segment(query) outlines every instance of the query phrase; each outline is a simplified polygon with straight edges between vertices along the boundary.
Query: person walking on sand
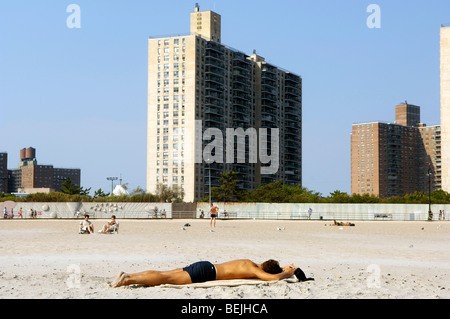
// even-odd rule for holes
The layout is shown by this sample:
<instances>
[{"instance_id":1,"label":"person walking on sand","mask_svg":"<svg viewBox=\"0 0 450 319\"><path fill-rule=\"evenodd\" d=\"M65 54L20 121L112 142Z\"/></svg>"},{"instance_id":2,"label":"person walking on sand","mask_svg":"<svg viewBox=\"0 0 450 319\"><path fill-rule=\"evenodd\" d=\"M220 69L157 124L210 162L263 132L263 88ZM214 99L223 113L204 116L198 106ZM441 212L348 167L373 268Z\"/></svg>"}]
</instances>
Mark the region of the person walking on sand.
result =
<instances>
[{"instance_id":1,"label":"person walking on sand","mask_svg":"<svg viewBox=\"0 0 450 319\"><path fill-rule=\"evenodd\" d=\"M213 229L211 228L215 228L216 224L216 220L218 213L219 208L218 207L213 205L211 202L210 207L211 205L209 213L210 215L210 230L212 233Z\"/></svg>"},{"instance_id":2,"label":"person walking on sand","mask_svg":"<svg viewBox=\"0 0 450 319\"><path fill-rule=\"evenodd\" d=\"M309 208L308 213L308 219L311 219L312 212L312 208Z\"/></svg>"},{"instance_id":3,"label":"person walking on sand","mask_svg":"<svg viewBox=\"0 0 450 319\"><path fill-rule=\"evenodd\" d=\"M21 217L19 218L23 218L22 208L20 208L18 212L18 215Z\"/></svg>"},{"instance_id":4,"label":"person walking on sand","mask_svg":"<svg viewBox=\"0 0 450 319\"><path fill-rule=\"evenodd\" d=\"M259 279L265 281L275 281L289 278L295 275L300 281L315 280L312 278L306 278L302 270L298 267L291 264L281 268L278 261L271 259L261 264L257 264L247 259L235 260L219 264L213 264L207 261L197 262L186 267L167 271L146 271L133 274L119 273L110 285L114 288L123 286L134 285L159 286L164 284L183 285L194 283L199 283L218 280L249 279Z\"/></svg>"}]
</instances>

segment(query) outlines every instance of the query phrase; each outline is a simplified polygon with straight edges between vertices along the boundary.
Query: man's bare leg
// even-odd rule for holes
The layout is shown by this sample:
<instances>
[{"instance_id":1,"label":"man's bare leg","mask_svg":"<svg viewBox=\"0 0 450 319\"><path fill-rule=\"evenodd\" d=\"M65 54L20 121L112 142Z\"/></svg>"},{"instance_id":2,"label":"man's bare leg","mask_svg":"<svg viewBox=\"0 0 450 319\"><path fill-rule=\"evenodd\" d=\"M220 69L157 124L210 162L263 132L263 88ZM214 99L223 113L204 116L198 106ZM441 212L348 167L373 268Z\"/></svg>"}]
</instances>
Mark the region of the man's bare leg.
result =
<instances>
[{"instance_id":1,"label":"man's bare leg","mask_svg":"<svg viewBox=\"0 0 450 319\"><path fill-rule=\"evenodd\" d=\"M113 288L130 285L137 285L156 286L165 284L169 284L182 285L192 283L191 279L188 273L180 269L169 271L146 271L138 273L132 274L127 274L123 272L119 273L111 284Z\"/></svg>"}]
</instances>

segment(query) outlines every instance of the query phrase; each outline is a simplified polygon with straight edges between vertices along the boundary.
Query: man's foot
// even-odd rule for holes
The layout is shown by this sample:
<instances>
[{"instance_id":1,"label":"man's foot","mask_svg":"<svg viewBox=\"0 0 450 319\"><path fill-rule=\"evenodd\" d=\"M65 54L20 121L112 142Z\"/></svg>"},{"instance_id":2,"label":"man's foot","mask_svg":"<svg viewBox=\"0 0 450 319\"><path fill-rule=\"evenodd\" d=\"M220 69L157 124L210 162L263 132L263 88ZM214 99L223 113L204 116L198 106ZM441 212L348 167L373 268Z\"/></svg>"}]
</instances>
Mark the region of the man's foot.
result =
<instances>
[{"instance_id":1,"label":"man's foot","mask_svg":"<svg viewBox=\"0 0 450 319\"><path fill-rule=\"evenodd\" d=\"M122 286L124 283L124 281L127 276L127 274L123 272L122 272L118 274L111 284L111 287L116 288Z\"/></svg>"}]
</instances>

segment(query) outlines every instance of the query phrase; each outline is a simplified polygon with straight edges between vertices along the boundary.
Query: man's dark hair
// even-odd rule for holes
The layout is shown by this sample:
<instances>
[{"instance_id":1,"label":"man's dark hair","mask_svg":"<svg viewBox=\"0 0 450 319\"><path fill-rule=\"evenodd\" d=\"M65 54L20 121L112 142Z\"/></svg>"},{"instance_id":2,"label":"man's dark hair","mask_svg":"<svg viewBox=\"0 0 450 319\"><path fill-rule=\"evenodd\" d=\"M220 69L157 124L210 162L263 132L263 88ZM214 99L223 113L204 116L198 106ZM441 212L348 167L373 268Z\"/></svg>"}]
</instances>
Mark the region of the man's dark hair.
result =
<instances>
[{"instance_id":1,"label":"man's dark hair","mask_svg":"<svg viewBox=\"0 0 450 319\"><path fill-rule=\"evenodd\" d=\"M279 262L272 259L265 261L261 266L262 270L268 273L273 274L277 274L282 272L283 271L279 264Z\"/></svg>"}]
</instances>

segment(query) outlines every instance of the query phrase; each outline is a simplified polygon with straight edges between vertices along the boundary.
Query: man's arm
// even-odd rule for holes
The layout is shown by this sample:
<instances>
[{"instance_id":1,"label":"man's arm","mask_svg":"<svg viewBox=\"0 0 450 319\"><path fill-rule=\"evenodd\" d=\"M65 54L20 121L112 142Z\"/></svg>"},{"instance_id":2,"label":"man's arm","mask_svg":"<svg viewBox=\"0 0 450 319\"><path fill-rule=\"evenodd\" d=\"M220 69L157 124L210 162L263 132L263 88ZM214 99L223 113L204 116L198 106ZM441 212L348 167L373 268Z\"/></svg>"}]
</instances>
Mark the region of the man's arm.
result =
<instances>
[{"instance_id":1,"label":"man's arm","mask_svg":"<svg viewBox=\"0 0 450 319\"><path fill-rule=\"evenodd\" d=\"M295 271L298 267L296 267L292 265L289 265L283 268L283 272L276 274L271 274L264 271L260 268L256 266L255 265L254 273L257 278L262 280L265 281L275 281L289 278L293 276Z\"/></svg>"}]
</instances>

